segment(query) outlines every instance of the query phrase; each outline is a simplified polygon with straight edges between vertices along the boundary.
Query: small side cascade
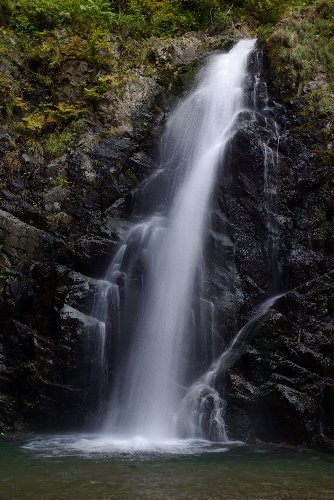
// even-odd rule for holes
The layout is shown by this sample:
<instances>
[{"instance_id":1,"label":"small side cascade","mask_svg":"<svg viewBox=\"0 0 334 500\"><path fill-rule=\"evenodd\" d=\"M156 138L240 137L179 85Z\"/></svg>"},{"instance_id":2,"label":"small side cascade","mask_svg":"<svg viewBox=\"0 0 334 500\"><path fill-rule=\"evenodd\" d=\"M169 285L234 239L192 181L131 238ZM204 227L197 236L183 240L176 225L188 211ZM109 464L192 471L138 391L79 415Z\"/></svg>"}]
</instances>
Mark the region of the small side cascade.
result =
<instances>
[{"instance_id":1,"label":"small side cascade","mask_svg":"<svg viewBox=\"0 0 334 500\"><path fill-rule=\"evenodd\" d=\"M225 422L225 414L226 402L224 398L225 375L236 360L242 354L245 344L255 325L269 310L282 295L277 295L263 302L259 307L251 318L238 332L232 341L220 357L214 361L208 371L194 383L192 385L183 400L178 421L181 434L185 437L193 436L203 439L209 439L213 441L227 441L228 439ZM190 421L190 426L183 424Z\"/></svg>"},{"instance_id":2,"label":"small side cascade","mask_svg":"<svg viewBox=\"0 0 334 500\"><path fill-rule=\"evenodd\" d=\"M131 292L134 282L141 287L143 278L138 271L145 259L147 242L154 237L154 233L163 230L163 217L153 217L144 223L133 224L126 234L122 243L119 247L108 269L104 280L99 280L99 290L93 308L92 317L97 320L91 329L93 338L95 339L90 386L94 389L98 410L99 419L105 416L107 397L108 399L110 364L117 370L118 363L120 363L119 354L123 340L121 336L121 328L124 328L123 311L128 311L129 317L134 304L131 300Z\"/></svg>"},{"instance_id":3,"label":"small side cascade","mask_svg":"<svg viewBox=\"0 0 334 500\"><path fill-rule=\"evenodd\" d=\"M279 262L279 248L280 232L277 211L278 203L277 182L279 171L279 157L280 133L279 125L275 120L273 112L269 105L269 99L266 82L262 81L260 77L262 66L262 54L259 50L256 54L256 72L254 78L253 97L254 111L260 113L264 120L267 133L267 137L263 140L262 144L264 167L263 173L266 217L267 219L267 249L268 269L269 287L268 292L274 294L277 290L279 286L279 280L281 272Z\"/></svg>"},{"instance_id":4,"label":"small side cascade","mask_svg":"<svg viewBox=\"0 0 334 500\"><path fill-rule=\"evenodd\" d=\"M103 412L103 407L106 394L106 390L108 382L108 363L106 345L107 329L107 325L109 305L113 304L112 290L113 284L105 280L100 280L98 283L98 296L99 298L95 303L92 315L97 321L95 325L91 329L91 335L94 339L93 358L91 366L90 383L90 387L94 387L94 400L96 401L98 414L101 415Z\"/></svg>"}]
</instances>

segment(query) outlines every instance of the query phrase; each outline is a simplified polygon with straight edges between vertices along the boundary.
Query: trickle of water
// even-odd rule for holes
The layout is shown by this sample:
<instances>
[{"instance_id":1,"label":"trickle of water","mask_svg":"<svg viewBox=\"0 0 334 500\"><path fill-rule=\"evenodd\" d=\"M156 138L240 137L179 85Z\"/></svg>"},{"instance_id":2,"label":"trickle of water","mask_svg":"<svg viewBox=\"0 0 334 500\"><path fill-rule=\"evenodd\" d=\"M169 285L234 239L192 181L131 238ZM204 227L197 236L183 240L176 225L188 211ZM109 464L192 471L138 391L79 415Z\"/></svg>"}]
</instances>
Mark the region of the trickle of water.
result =
<instances>
[{"instance_id":1,"label":"trickle of water","mask_svg":"<svg viewBox=\"0 0 334 500\"><path fill-rule=\"evenodd\" d=\"M279 246L280 234L277 215L278 196L277 189L277 179L279 167L279 157L280 133L278 124L275 120L272 111L269 106L269 98L267 88L267 84L261 80L260 75L262 63L262 53L257 51L255 64L257 71L254 77L253 96L253 105L254 111L259 111L264 119L268 136L262 143L264 167L263 175L266 217L267 240L266 245L268 268L269 293L276 293L279 286L279 279L281 270L279 263Z\"/></svg>"},{"instance_id":2,"label":"trickle of water","mask_svg":"<svg viewBox=\"0 0 334 500\"><path fill-rule=\"evenodd\" d=\"M238 332L230 344L220 357L214 361L208 371L193 384L184 398L182 402L179 418L179 426L184 436L190 435L199 438L208 438L214 441L227 441L227 436L224 417L226 403L224 399L224 376L242 352L247 337L258 320L267 313L281 295L278 295L267 300L261 304L252 317ZM217 384L220 388L218 393ZM186 426L183 422L187 422Z\"/></svg>"},{"instance_id":3,"label":"trickle of water","mask_svg":"<svg viewBox=\"0 0 334 500\"><path fill-rule=\"evenodd\" d=\"M105 431L124 436L140 436L154 440L168 439L176 436L176 414L183 397L191 337L191 310L206 229L209 206L218 168L223 168L225 148L236 129L237 118L244 108L244 88L248 57L255 46L255 40L241 40L228 53L213 56L200 73L194 88L175 110L168 122L163 139L163 154L162 167L171 171L168 192L161 197L166 200L161 211L131 228L109 268L106 279L121 290L121 312L123 328L115 349L115 369L112 393L104 427ZM109 305L115 314L114 300L100 297L100 313L96 316L106 323L112 319L103 316ZM220 417L220 403L217 397L215 412L217 421Z\"/></svg>"}]
</instances>

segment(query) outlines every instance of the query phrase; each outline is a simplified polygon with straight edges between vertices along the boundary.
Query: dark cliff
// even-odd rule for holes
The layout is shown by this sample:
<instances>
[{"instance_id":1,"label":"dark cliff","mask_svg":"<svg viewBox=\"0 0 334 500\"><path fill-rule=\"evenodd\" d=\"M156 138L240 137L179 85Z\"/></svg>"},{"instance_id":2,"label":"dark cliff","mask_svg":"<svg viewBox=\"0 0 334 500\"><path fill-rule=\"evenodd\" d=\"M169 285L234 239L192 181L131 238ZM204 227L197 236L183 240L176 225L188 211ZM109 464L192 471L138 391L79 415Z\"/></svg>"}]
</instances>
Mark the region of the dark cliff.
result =
<instances>
[{"instance_id":1,"label":"dark cliff","mask_svg":"<svg viewBox=\"0 0 334 500\"><path fill-rule=\"evenodd\" d=\"M0 431L79 429L94 421L97 411L89 389L93 378L91 354L95 341L88 333L93 320L90 316L97 292L96 279L101 278L129 221L130 214L137 202L136 188L157 164L157 146L166 116L188 84L194 70L209 51L227 47L235 40L250 33L247 29L235 28L217 36L192 34L170 40L149 39L145 44L145 60L138 66L128 68L124 78L123 53L110 45L119 67L111 72L103 66L93 75L94 60L76 62L77 55L62 54L60 71L54 73L55 85L51 87L54 104L50 112L38 107L51 84L40 78L46 61L33 62L27 71L27 82L33 73L39 81L29 99L30 112L23 121L21 102L14 99L14 117L3 117L0 132L1 189L0 234ZM258 90L256 113L245 115L229 147L227 169L219 180L212 208L210 232L206 252L208 274L207 295L215 304L222 328L219 334L224 344L246 322L259 303L272 293L280 291L283 295L255 325L242 352L231 368L225 383L227 428L232 438L332 447L334 413L333 288L333 240L332 219L334 207L331 134L333 119L330 99L330 80L322 66L320 75L303 75L302 90L294 88L299 76L283 84L285 56L275 62L275 45L280 35L282 47L296 42L286 40L294 20L289 19L283 26L286 31L283 37L279 24L270 35L265 35L262 81ZM84 88L101 95L88 101L83 132L76 130L82 111L76 104L82 90L79 83L83 79L89 83ZM20 56L11 50L2 72L16 84L19 79L16 72L25 68ZM62 31L57 39L67 47L74 41ZM104 90L103 83L109 73L116 76ZM60 105L67 91L72 93L66 107ZM130 56L138 55L142 47L135 43ZM322 105L315 106L315 89ZM2 34L7 45L11 43L6 33ZM66 134L74 141L66 145ZM45 145L42 153L38 148L39 142ZM310 13L302 14L308 23ZM306 114L314 112L314 121Z\"/></svg>"}]
</instances>

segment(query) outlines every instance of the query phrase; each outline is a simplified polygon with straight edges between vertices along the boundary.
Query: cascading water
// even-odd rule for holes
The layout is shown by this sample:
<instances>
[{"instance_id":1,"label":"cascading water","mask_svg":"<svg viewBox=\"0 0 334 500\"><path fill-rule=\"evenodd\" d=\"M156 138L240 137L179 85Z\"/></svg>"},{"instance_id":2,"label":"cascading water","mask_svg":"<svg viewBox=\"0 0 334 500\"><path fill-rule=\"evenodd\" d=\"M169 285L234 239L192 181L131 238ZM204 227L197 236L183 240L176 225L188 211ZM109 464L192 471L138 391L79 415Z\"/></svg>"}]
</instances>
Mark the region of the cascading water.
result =
<instances>
[{"instance_id":1,"label":"cascading water","mask_svg":"<svg viewBox=\"0 0 334 500\"><path fill-rule=\"evenodd\" d=\"M254 112L260 112L265 122L266 129L268 134L261 144L263 152L264 170L264 187L267 233L267 240L266 244L269 282L269 293L276 293L279 286L279 279L281 271L278 258L279 250L279 229L277 221L277 179L279 164L279 156L280 132L278 124L274 119L272 111L269 106L269 98L266 83L262 81L260 77L262 66L262 54L259 50L256 54L256 72L253 93L253 104Z\"/></svg>"},{"instance_id":2,"label":"cascading water","mask_svg":"<svg viewBox=\"0 0 334 500\"><path fill-rule=\"evenodd\" d=\"M259 319L267 313L281 295L277 295L269 299L262 303L251 318L238 332L230 344L219 358L214 361L208 371L201 377L197 381L193 383L182 402L180 414L182 422L187 421L186 426L181 425L184 434L198 437L199 438L209 438L215 441L227 441L227 435L224 418L225 410L225 401L223 396L224 388L224 379L225 375L242 352L246 341L254 326Z\"/></svg>"},{"instance_id":3,"label":"cascading water","mask_svg":"<svg viewBox=\"0 0 334 500\"><path fill-rule=\"evenodd\" d=\"M114 366L112 393L103 429L116 435L128 437L139 435L154 441L176 437L176 418L189 377L188 368L194 336L191 326L191 311L197 281L201 279L199 270L210 202L218 168L223 167L225 147L236 129L237 118L244 108L243 88L247 74L247 59L256 44L255 40L240 40L228 54L215 55L201 72L194 90L178 105L168 122L163 140L161 172L170 171L168 192L161 195L162 202L151 217L131 227L108 270L106 278L110 285L101 296L94 315L108 326L100 335L101 341L98 350L100 363L112 362ZM115 323L118 333L113 332L113 359L100 353L105 343L104 331L112 330ZM207 302L207 316L213 315L211 302ZM111 308L117 318L105 316ZM211 354L206 365L214 359ZM119 332L119 323L124 327Z\"/></svg>"},{"instance_id":4,"label":"cascading water","mask_svg":"<svg viewBox=\"0 0 334 500\"><path fill-rule=\"evenodd\" d=\"M259 114L265 125L266 138L260 143L263 154L263 179L264 207L266 215L266 229L267 233L266 248L268 271L268 286L267 293L274 294L259 305L250 319L234 336L221 355L213 362L208 370L193 383L182 401L180 413L181 429L184 436L195 436L199 438L208 438L215 441L224 441L228 440L225 422L225 415L226 403L224 396L226 381L226 375L233 364L241 355L244 351L247 339L258 322L283 294L278 294L279 285L280 267L278 256L279 252L279 231L277 219L277 176L279 164L279 151L280 135L278 125L269 106L269 100L266 83L260 80L261 62L261 53L256 51L254 81L250 99L255 123ZM182 422L187 422L185 426Z\"/></svg>"}]
</instances>

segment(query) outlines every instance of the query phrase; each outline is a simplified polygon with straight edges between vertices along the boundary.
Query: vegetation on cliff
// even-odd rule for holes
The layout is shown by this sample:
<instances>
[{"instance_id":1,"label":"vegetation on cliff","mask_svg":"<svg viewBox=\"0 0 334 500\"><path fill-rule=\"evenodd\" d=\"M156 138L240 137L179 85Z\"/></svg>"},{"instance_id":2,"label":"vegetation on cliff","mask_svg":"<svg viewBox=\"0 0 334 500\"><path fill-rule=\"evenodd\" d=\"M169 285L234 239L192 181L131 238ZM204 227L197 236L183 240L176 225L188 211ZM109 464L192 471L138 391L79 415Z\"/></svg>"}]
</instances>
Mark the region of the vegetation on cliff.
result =
<instances>
[{"instance_id":1,"label":"vegetation on cliff","mask_svg":"<svg viewBox=\"0 0 334 500\"><path fill-rule=\"evenodd\" d=\"M289 9L278 23L272 28L262 27L262 34L270 59L272 68L275 72L275 85L279 90L281 96L301 118L300 127L304 130L314 133L314 141L313 150L319 155L320 163L325 166L333 165L334 153L334 2L323 0L309 5L303 3L299 8Z\"/></svg>"},{"instance_id":2,"label":"vegetation on cliff","mask_svg":"<svg viewBox=\"0 0 334 500\"><path fill-rule=\"evenodd\" d=\"M193 68L189 63L204 52L220 47L223 39L227 42L241 36L258 36L262 42L270 62L268 78L272 83L271 94L277 94L298 117L296 126L311 133L311 146L317 154L322 165L331 165L333 161L334 123L334 44L333 40L334 8L331 0L316 0L285 2L274 0L162 0L0 0L0 123L2 147L0 146L0 187L8 186L16 177L31 178L38 167L76 147L87 148L102 138L130 135L138 105L150 101L154 93L176 81L180 67ZM39 193L34 189L34 207L44 218L42 193L56 185L61 189L72 189L67 176L51 178ZM71 219L60 210L61 217L48 214L48 226L52 230L70 226ZM136 175L119 167L119 172L134 186L138 181ZM23 189L22 196L30 196L31 189ZM140 119L135 120L140 128Z\"/></svg>"},{"instance_id":3,"label":"vegetation on cliff","mask_svg":"<svg viewBox=\"0 0 334 500\"><path fill-rule=\"evenodd\" d=\"M112 135L123 132L122 116L112 116L116 101L120 101L124 95L126 83L140 75L163 78L164 70L173 69L171 62L159 57L151 39L172 37L191 31L205 30L214 33L226 30L237 23L248 24L254 32L259 34L268 49L273 68L277 73L279 82L289 99L298 98L307 123L311 129L315 118L320 120L322 138L328 140L329 146L322 154L326 162L332 156L333 122L333 74L334 70L333 23L333 4L328 0L283 2L276 0L239 0L231 1L209 0L0 0L0 114L2 122L18 144L33 156L57 157L82 138L86 131L95 127L101 132ZM8 159L8 165L15 165L15 155Z\"/></svg>"}]
</instances>

